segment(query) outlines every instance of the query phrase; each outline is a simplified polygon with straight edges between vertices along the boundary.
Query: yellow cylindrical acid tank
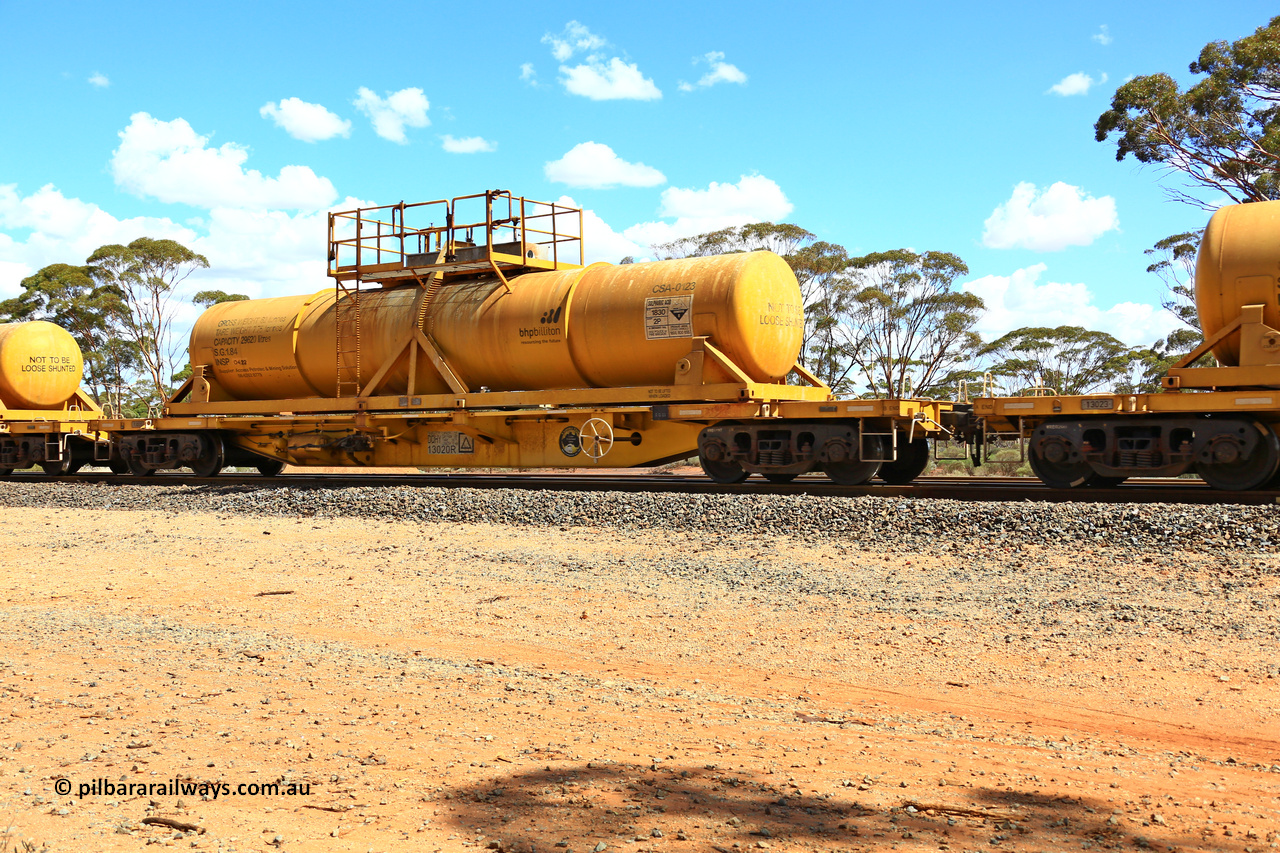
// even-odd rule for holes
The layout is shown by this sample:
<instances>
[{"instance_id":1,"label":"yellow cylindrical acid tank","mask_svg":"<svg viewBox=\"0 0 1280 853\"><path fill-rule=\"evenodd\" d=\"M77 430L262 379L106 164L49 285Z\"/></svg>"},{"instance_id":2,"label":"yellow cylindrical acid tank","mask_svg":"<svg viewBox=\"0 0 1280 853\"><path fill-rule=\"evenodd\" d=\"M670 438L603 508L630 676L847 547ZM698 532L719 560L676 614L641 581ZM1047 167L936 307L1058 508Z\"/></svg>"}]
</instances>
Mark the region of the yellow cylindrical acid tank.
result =
<instances>
[{"instance_id":1,"label":"yellow cylindrical acid tank","mask_svg":"<svg viewBox=\"0 0 1280 853\"><path fill-rule=\"evenodd\" d=\"M76 392L80 385L83 367L82 351L71 334L53 323L42 321L31 321L22 323L0 324L0 402L8 409L60 409Z\"/></svg>"},{"instance_id":2,"label":"yellow cylindrical acid tank","mask_svg":"<svg viewBox=\"0 0 1280 853\"><path fill-rule=\"evenodd\" d=\"M677 362L690 352L693 336L705 336L756 382L778 382L791 370L801 346L803 316L800 289L788 264L774 253L756 252L616 266L596 264L580 269L526 274L510 279L510 292L496 276L443 284L423 310L421 289L412 285L362 293L359 315L360 382L364 383L420 329L428 333L459 378L471 389L526 390L671 384ZM191 336L192 363L212 365L212 378L236 399L275 399L334 395L337 384L337 314L333 289L311 295L224 303L209 308L196 323ZM418 358L415 393L445 393L449 389L427 358ZM409 359L406 350L387 374L380 393L403 393L408 383ZM344 320L342 350L354 351L349 322Z\"/></svg>"},{"instance_id":3,"label":"yellow cylindrical acid tank","mask_svg":"<svg viewBox=\"0 0 1280 853\"><path fill-rule=\"evenodd\" d=\"M1203 236L1197 260L1195 288L1197 308L1203 333L1208 338L1238 317L1243 305L1264 305L1263 322L1273 328L1280 328L1280 289L1276 280L1280 271L1280 201L1233 205L1221 208L1213 215ZM1222 365L1233 366L1239 364L1239 335L1231 335L1212 350Z\"/></svg>"}]
</instances>

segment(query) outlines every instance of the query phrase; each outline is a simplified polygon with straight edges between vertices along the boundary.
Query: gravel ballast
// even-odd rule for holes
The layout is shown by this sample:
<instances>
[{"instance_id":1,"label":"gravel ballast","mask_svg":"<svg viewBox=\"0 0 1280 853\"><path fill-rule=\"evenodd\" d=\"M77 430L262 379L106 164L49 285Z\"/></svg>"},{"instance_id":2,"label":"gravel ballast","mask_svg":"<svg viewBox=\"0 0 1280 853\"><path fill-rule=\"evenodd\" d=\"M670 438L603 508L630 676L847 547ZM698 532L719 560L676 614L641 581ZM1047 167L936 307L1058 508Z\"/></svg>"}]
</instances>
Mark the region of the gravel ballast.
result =
<instances>
[{"instance_id":1,"label":"gravel ballast","mask_svg":"<svg viewBox=\"0 0 1280 853\"><path fill-rule=\"evenodd\" d=\"M626 530L698 531L714 535L764 533L816 540L839 540L871 548L945 546L952 542L1009 546L1036 545L1081 545L1216 552L1255 549L1273 550L1280 541L1280 515L1271 506L1150 504L1137 505L1033 502L973 503L953 500L875 497L839 498L802 495L682 495L667 493L612 493L503 489L368 487L326 489L187 486L153 486L0 482L0 506L227 513L273 517L390 518L402 521L509 524L533 526L585 526Z\"/></svg>"}]
</instances>

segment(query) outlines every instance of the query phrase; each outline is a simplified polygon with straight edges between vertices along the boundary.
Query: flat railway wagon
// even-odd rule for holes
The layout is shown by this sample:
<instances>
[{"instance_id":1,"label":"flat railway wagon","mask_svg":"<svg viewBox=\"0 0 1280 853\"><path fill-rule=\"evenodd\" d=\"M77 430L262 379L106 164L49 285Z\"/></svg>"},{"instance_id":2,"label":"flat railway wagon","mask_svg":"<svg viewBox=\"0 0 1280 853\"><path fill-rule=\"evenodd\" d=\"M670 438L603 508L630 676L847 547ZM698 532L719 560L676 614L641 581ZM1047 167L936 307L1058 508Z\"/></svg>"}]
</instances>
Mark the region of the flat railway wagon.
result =
<instances>
[{"instance_id":1,"label":"flat railway wagon","mask_svg":"<svg viewBox=\"0 0 1280 853\"><path fill-rule=\"evenodd\" d=\"M924 399L842 400L797 362L803 331L803 304L795 276L782 258L766 251L621 265L583 263L581 210L495 191L446 200L354 210L329 215L329 273L335 285L313 294L212 305L196 322L189 341L193 376L167 401L160 418L91 420L77 432L47 412L0 435L0 474L39 463L50 473L67 473L93 459L139 476L182 467L208 477L228 466L251 466L270 476L289 465L554 468L646 466L697 455L712 480L733 484L756 472L779 483L816 470L838 483L910 482L929 464L929 437L954 432L952 403ZM22 429L43 429L44 448L13 440Z\"/></svg>"},{"instance_id":2,"label":"flat railway wagon","mask_svg":"<svg viewBox=\"0 0 1280 853\"><path fill-rule=\"evenodd\" d=\"M1059 488L1115 485L1130 477L1176 477L1193 471L1215 489L1234 491L1264 488L1280 479L1280 243L1280 201L1222 207L1212 216L1201 242L1196 269L1196 303L1205 341L1168 370L1159 393L1065 396L1042 388L1025 397L982 396L966 407L965 423L956 431L975 448L995 446L1002 440L1016 440L1036 475L1049 486ZM1212 352L1216 366L1193 366Z\"/></svg>"}]
</instances>

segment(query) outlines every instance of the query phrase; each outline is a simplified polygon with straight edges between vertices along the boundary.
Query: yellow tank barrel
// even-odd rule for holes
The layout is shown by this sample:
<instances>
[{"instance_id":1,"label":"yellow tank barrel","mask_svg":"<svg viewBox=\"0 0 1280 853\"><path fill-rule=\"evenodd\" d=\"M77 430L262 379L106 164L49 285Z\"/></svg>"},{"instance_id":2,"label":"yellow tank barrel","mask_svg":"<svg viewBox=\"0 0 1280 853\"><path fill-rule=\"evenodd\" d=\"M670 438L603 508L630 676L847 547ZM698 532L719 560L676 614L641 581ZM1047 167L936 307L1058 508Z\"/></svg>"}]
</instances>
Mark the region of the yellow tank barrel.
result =
<instances>
[{"instance_id":1,"label":"yellow tank barrel","mask_svg":"<svg viewBox=\"0 0 1280 853\"><path fill-rule=\"evenodd\" d=\"M0 324L0 401L6 408L31 410L58 409L76 394L80 384L83 367L83 357L79 346L71 334L53 323L42 321L31 321L22 323Z\"/></svg>"},{"instance_id":2,"label":"yellow tank barrel","mask_svg":"<svg viewBox=\"0 0 1280 853\"><path fill-rule=\"evenodd\" d=\"M337 349L359 353L361 386L399 354L379 385L385 394L404 393L409 381L409 343L425 333L467 388L499 391L671 385L677 363L691 351L694 337L705 337L756 382L780 383L797 360L803 332L803 309L798 283L786 262L774 253L763 251L625 265L595 264L585 268L530 273L510 279L510 288L495 276L444 283L423 306L424 291L415 284L360 293L358 344L352 322L343 323L343 341L337 341L338 317L333 289L306 296L223 303L209 308L198 320L191 335L191 363L211 365L212 379L237 400L334 396L337 385ZM417 358L414 393L447 393L450 387L427 358Z\"/></svg>"},{"instance_id":3,"label":"yellow tank barrel","mask_svg":"<svg viewBox=\"0 0 1280 853\"><path fill-rule=\"evenodd\" d=\"M1203 333L1207 339L1238 318L1244 305L1263 305L1262 323L1273 328L1280 328L1280 288L1277 284L1277 275L1280 271L1280 202L1259 202L1224 207L1215 212L1206 229L1197 258L1195 290L1197 307ZM1240 364L1240 339L1238 335L1229 335L1212 349L1220 364L1232 366Z\"/></svg>"}]
</instances>

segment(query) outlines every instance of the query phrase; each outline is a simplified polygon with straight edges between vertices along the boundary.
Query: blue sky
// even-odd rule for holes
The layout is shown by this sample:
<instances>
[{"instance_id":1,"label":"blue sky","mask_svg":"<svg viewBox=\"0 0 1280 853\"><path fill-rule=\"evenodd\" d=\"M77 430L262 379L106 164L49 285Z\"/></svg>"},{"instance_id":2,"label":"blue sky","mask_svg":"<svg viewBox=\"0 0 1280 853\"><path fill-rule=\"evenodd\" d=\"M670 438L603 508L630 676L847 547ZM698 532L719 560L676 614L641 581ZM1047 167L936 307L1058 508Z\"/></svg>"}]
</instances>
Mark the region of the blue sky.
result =
<instances>
[{"instance_id":1,"label":"blue sky","mask_svg":"<svg viewBox=\"0 0 1280 853\"><path fill-rule=\"evenodd\" d=\"M987 337L1024 325L1081 324L1110 332L1133 344L1150 343L1175 325L1158 307L1162 289L1142 251L1164 235L1201 226L1208 214L1167 199L1160 186L1178 178L1114 157L1114 145L1093 141L1092 125L1124 78L1163 70L1189 82L1188 64L1207 40L1240 38L1265 23L1273 10L1252 1L1221 5L1207 16L1203 3L1126 4L772 3L525 4L149 3L23 3L0 0L0 116L0 298L16 293L20 279L49 262L81 263L96 246L146 235L178 238L207 256L213 266L190 283L263 297L324 288L325 211L362 204L428 200L497 188L540 199L570 198L592 212L586 237L591 260L646 255L648 242L754 220L790 221L858 254L902 247L956 252L972 269L966 284L988 301Z\"/></svg>"}]
</instances>

